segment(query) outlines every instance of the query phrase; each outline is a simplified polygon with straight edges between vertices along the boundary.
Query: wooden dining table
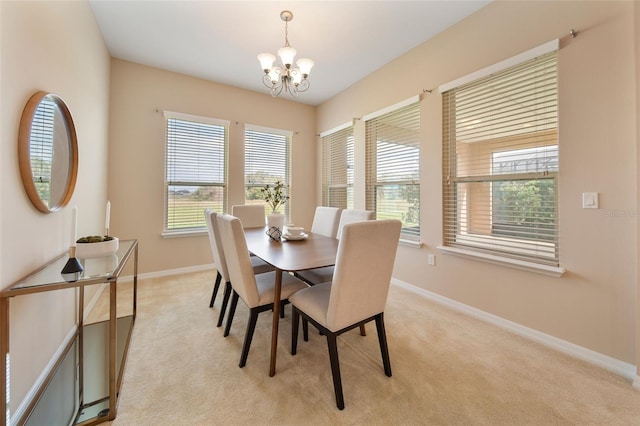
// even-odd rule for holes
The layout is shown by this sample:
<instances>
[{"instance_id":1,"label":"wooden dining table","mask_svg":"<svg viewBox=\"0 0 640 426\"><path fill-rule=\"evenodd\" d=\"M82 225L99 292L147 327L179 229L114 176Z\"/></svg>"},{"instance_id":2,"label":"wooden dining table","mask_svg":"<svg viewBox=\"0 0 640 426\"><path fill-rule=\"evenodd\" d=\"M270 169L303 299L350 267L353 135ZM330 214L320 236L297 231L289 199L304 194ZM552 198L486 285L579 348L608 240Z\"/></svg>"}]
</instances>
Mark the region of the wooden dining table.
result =
<instances>
[{"instance_id":1,"label":"wooden dining table","mask_svg":"<svg viewBox=\"0 0 640 426\"><path fill-rule=\"evenodd\" d=\"M282 277L282 272L292 272L323 267L334 265L336 258L339 241L337 239L309 232L305 239L297 240L274 241L266 233L267 228L249 228L244 230L247 245L250 252L271 265L275 268L275 278L274 301L280 300L281 295ZM273 317L269 376L275 376L277 346L280 310L280 303L274 303L273 310Z\"/></svg>"}]
</instances>

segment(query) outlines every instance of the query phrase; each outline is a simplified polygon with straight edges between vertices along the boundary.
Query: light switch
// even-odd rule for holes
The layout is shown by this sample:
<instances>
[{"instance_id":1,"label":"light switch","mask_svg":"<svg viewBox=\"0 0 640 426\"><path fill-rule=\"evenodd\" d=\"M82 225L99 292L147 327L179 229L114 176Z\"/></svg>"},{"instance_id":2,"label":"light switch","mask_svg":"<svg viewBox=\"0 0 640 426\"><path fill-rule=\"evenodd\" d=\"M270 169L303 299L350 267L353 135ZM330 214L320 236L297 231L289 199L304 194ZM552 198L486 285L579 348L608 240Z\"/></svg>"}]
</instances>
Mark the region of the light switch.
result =
<instances>
[{"instance_id":1,"label":"light switch","mask_svg":"<svg viewBox=\"0 0 640 426\"><path fill-rule=\"evenodd\" d=\"M598 209L599 207L599 193L597 192L584 192L582 195L582 207L585 208L591 208Z\"/></svg>"}]
</instances>

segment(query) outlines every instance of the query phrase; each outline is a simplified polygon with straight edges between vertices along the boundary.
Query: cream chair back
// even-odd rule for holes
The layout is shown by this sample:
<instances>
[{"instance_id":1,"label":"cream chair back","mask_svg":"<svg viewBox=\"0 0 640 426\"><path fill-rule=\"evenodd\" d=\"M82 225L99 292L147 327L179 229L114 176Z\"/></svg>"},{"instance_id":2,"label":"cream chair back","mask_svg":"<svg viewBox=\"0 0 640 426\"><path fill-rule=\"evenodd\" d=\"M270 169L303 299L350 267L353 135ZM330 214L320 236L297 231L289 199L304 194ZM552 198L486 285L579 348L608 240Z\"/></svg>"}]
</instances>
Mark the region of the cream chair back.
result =
<instances>
[{"instance_id":1,"label":"cream chair back","mask_svg":"<svg viewBox=\"0 0 640 426\"><path fill-rule=\"evenodd\" d=\"M249 308L255 307L259 305L259 296L254 272L246 242L241 220L231 215L226 214L217 216L217 222L226 259L226 263L232 287Z\"/></svg>"},{"instance_id":2,"label":"cream chair back","mask_svg":"<svg viewBox=\"0 0 640 426\"><path fill-rule=\"evenodd\" d=\"M225 258L218 227L217 218L218 214L214 211L210 209L205 209L205 216L210 243L215 265L217 270L220 274L224 283L230 281Z\"/></svg>"},{"instance_id":3,"label":"cream chair back","mask_svg":"<svg viewBox=\"0 0 640 426\"><path fill-rule=\"evenodd\" d=\"M383 312L385 307L401 230L401 221L391 220L375 220L346 224L342 230L336 261L327 312L327 328L333 332Z\"/></svg>"},{"instance_id":4,"label":"cream chair back","mask_svg":"<svg viewBox=\"0 0 640 426\"><path fill-rule=\"evenodd\" d=\"M241 222L243 228L257 228L266 226L265 205L236 205L232 207L232 216L237 217Z\"/></svg>"},{"instance_id":5,"label":"cream chair back","mask_svg":"<svg viewBox=\"0 0 640 426\"><path fill-rule=\"evenodd\" d=\"M365 221L374 219L374 213L373 211L357 209L344 209L341 213L340 220L338 226L336 238L341 238L342 230L345 225L351 223Z\"/></svg>"},{"instance_id":6,"label":"cream chair back","mask_svg":"<svg viewBox=\"0 0 640 426\"><path fill-rule=\"evenodd\" d=\"M312 233L316 234L320 234L334 238L336 238L340 216L342 209L333 207L320 206L316 208L311 230Z\"/></svg>"}]
</instances>

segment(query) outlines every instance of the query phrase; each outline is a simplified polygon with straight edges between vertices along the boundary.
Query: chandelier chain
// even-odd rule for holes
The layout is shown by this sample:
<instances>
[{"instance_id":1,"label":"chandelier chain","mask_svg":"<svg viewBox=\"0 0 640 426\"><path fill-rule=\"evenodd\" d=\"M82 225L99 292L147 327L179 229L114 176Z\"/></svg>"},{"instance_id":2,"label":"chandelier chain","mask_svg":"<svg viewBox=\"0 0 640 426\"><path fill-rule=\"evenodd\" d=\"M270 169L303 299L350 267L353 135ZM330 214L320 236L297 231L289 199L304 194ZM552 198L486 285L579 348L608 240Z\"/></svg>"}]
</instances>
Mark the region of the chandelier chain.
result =
<instances>
[{"instance_id":1,"label":"chandelier chain","mask_svg":"<svg viewBox=\"0 0 640 426\"><path fill-rule=\"evenodd\" d=\"M288 20L285 20L285 47L290 47L290 45L288 39Z\"/></svg>"}]
</instances>

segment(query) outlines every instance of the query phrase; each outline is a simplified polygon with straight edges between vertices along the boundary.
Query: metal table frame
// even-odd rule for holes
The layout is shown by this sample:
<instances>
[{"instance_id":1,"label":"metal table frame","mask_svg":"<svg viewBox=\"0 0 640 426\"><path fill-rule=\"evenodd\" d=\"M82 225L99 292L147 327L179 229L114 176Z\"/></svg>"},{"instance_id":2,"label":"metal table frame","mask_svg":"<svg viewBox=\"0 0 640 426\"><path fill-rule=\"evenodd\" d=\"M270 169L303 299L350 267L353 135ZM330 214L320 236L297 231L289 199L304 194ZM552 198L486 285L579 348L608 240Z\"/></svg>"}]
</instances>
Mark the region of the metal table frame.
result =
<instances>
[{"instance_id":1,"label":"metal table frame","mask_svg":"<svg viewBox=\"0 0 640 426\"><path fill-rule=\"evenodd\" d=\"M9 302L11 298L31 294L74 288L79 288L77 326L75 334L57 361L55 366L38 390L26 411L23 419L18 419L18 424L25 422L66 354L77 340L79 348L81 366L79 380L80 410L84 408L82 390L83 385L82 368L82 356L84 304L84 286L105 283L109 284L109 341L108 348L109 370L108 374L109 386L109 411L107 416L99 417L83 422L84 425L95 424L115 419L117 411L117 399L127 354L130 336L135 322L137 298L138 240L125 240L119 242L119 249L116 253L117 259L115 266L90 274L85 271L78 281L65 282L59 274L69 257L67 253L59 256L0 292L0 352L4 360L4 367L0 369L0 404L2 425L9 421L9 387L7 382L10 366L10 307ZM119 376L117 372L117 285L119 276L132 256L134 260L133 267L133 307L131 327L127 338Z\"/></svg>"}]
</instances>

